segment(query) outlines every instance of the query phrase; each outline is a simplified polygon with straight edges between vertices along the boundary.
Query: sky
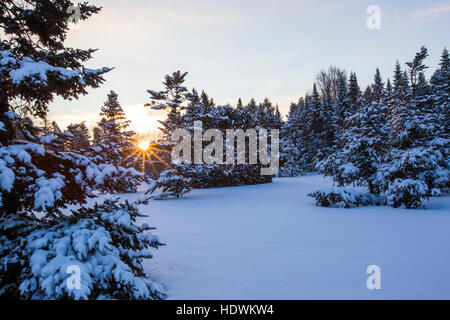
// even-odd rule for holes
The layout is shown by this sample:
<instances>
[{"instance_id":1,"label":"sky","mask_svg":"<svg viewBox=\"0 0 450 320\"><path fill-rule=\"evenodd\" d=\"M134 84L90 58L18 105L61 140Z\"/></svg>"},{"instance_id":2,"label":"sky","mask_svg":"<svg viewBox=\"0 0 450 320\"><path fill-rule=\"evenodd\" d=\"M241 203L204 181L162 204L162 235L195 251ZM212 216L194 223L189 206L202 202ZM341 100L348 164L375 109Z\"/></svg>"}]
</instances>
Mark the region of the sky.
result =
<instances>
[{"instance_id":1,"label":"sky","mask_svg":"<svg viewBox=\"0 0 450 320\"><path fill-rule=\"evenodd\" d=\"M403 63L411 60L423 44L429 50L427 78L435 70L444 47L450 48L450 1L346 0L229 0L225 1L211 0L98 0L89 2L104 8L100 13L77 25L69 32L66 44L73 47L99 49L85 66L92 68L107 66L116 68L105 75L106 82L99 88L88 90L89 94L71 102L58 98L51 104L49 117L64 127L71 123L85 121L91 129L99 119L99 112L109 90L115 90L134 130L144 132L157 129L157 119L163 119L165 115L162 111L153 111L143 106L150 101L147 89L162 90L164 76L178 70L189 72L185 83L187 87L205 91L218 104L235 104L240 96L245 104L253 97L258 102L267 97L279 106L282 114L287 114L290 103L311 90L316 73L330 65L356 72L361 89L372 82L375 69L379 67L384 80L391 75L396 61ZM366 22L374 13L366 10L371 4L380 8L380 28L369 29Z\"/></svg>"}]
</instances>

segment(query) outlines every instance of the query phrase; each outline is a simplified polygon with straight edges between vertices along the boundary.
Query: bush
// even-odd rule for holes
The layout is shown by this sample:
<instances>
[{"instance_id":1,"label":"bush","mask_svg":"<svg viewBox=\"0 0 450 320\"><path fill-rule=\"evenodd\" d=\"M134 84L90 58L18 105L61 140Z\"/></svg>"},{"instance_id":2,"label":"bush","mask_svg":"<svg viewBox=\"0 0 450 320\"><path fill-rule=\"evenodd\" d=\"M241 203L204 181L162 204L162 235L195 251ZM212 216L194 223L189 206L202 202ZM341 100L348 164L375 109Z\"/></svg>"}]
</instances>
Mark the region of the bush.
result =
<instances>
[{"instance_id":1,"label":"bush","mask_svg":"<svg viewBox=\"0 0 450 320\"><path fill-rule=\"evenodd\" d=\"M394 207L399 207L403 205L409 209L415 209L423 207L422 202L422 198L427 198L428 191L428 187L423 181L411 179L403 179L397 178L389 185L387 190L385 194L386 200L387 205ZM437 194L438 188L432 192Z\"/></svg>"},{"instance_id":2,"label":"bush","mask_svg":"<svg viewBox=\"0 0 450 320\"><path fill-rule=\"evenodd\" d=\"M380 197L376 195L368 193L364 193L349 189L338 187L334 188L330 188L319 190L314 192L307 195L316 198L316 205L327 207L333 207L350 208L359 206L372 205L380 205L381 201Z\"/></svg>"}]
</instances>

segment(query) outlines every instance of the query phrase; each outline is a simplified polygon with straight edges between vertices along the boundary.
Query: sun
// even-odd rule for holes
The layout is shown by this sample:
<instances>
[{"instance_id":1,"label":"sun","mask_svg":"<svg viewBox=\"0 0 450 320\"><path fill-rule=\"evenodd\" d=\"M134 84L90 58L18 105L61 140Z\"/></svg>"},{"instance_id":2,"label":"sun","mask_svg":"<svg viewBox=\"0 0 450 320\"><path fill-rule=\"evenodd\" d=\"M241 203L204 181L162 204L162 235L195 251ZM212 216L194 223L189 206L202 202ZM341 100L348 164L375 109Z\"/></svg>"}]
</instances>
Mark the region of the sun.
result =
<instances>
[{"instance_id":1,"label":"sun","mask_svg":"<svg viewBox=\"0 0 450 320\"><path fill-rule=\"evenodd\" d=\"M138 162L141 162L142 176L145 177L146 167L149 164L154 173L157 173L154 163L155 161L162 164L168 168L172 168L164 159L167 157L162 157L162 153L170 153L162 148L160 148L161 144L160 142L152 142L148 139L135 139L130 147L125 149L129 153L127 157L122 160L125 162L129 160L127 159L133 158L132 167L136 166Z\"/></svg>"},{"instance_id":2,"label":"sun","mask_svg":"<svg viewBox=\"0 0 450 320\"><path fill-rule=\"evenodd\" d=\"M139 149L140 149L144 151L148 150L149 146L150 146L150 142L145 140L144 140L140 142L139 143L138 145Z\"/></svg>"}]
</instances>

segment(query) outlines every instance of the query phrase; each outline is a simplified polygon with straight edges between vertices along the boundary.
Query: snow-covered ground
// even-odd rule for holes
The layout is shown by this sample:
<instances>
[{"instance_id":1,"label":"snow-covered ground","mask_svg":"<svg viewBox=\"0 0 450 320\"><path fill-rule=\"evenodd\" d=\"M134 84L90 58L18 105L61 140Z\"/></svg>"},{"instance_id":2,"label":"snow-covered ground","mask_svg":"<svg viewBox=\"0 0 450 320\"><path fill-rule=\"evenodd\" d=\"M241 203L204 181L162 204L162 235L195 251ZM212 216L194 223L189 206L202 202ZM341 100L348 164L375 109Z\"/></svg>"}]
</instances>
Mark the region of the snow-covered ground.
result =
<instances>
[{"instance_id":1,"label":"snow-covered ground","mask_svg":"<svg viewBox=\"0 0 450 320\"><path fill-rule=\"evenodd\" d=\"M317 207L307 193L330 185L329 180L317 175L294 178L276 178L273 184L202 190L195 190L182 200L151 201L149 206L143 207L143 213L149 214L148 222L157 228L155 232L167 246L157 250L154 259L145 262L146 271L166 289L169 299L398 299L450 299L450 197L433 198L427 205L427 210L409 210L384 207L366 207L354 209L342 209ZM381 269L381 290L368 290L366 286L368 265L378 265Z\"/></svg>"}]
</instances>

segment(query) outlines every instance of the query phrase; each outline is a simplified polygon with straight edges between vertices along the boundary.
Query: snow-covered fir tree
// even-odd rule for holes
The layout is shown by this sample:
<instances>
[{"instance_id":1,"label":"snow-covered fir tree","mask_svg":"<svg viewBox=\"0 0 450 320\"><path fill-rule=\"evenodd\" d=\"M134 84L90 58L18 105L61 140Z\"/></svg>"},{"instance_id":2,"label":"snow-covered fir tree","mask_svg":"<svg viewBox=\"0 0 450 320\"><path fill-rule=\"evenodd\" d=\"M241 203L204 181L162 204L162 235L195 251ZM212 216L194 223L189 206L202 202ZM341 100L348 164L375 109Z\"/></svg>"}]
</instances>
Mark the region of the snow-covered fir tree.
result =
<instances>
[{"instance_id":1,"label":"snow-covered fir tree","mask_svg":"<svg viewBox=\"0 0 450 320\"><path fill-rule=\"evenodd\" d=\"M68 141L67 146L68 150L75 150L80 151L82 150L87 151L90 147L90 133L84 122L77 124L71 124L68 126L66 132L73 136Z\"/></svg>"},{"instance_id":2,"label":"snow-covered fir tree","mask_svg":"<svg viewBox=\"0 0 450 320\"><path fill-rule=\"evenodd\" d=\"M354 184L367 187L371 193L382 196L378 202L396 207L417 208L422 207L422 200L432 195L439 195L442 189L448 187L449 176L448 141L444 134L445 129L440 120L441 116L439 107L436 103L436 93L426 80L424 72L426 68L424 61L428 54L426 48L422 47L411 62L407 62L408 70L403 70L397 61L395 67L392 88L389 79L384 91L380 74L377 69L372 86L372 101L360 100L354 74L350 78L349 88L353 88L354 94L347 94L347 101L351 104L359 105L359 111L352 115L347 113L345 130L341 136L341 145L333 154L318 165L319 170L332 178L340 186Z\"/></svg>"},{"instance_id":3,"label":"snow-covered fir tree","mask_svg":"<svg viewBox=\"0 0 450 320\"><path fill-rule=\"evenodd\" d=\"M183 198L184 194L188 193L191 189L190 184L190 179L182 176L175 168L168 168L161 173L158 179L152 181L147 192L147 193L151 195L157 190L162 191L157 195L153 198L157 200L162 200L174 197L177 199ZM181 168L182 166L178 167Z\"/></svg>"},{"instance_id":4,"label":"snow-covered fir tree","mask_svg":"<svg viewBox=\"0 0 450 320\"><path fill-rule=\"evenodd\" d=\"M112 175L114 179L110 179L105 185L104 190L108 192L114 192L114 190L121 192L135 192L138 184L142 181L142 175L139 166L140 165L133 156L137 148L134 144L134 132L128 129L130 122L126 117L125 113L119 102L117 93L110 91L105 102L102 107L100 113L101 119L94 130L94 142L88 153L98 165L105 166L105 170L108 168L119 167L126 173L118 176Z\"/></svg>"},{"instance_id":5,"label":"snow-covered fir tree","mask_svg":"<svg viewBox=\"0 0 450 320\"><path fill-rule=\"evenodd\" d=\"M136 204L120 204L108 201L89 208L83 206L89 196L93 196L95 190L101 188L106 176L120 173L119 168L112 166L105 171L87 156L75 151L65 151L63 147L69 134L55 130L54 134L42 134L30 121L15 112L28 113L41 118L46 116L49 102L57 95L67 98L75 98L86 93L87 88L97 88L104 80L103 75L110 69L88 69L83 66L95 50L70 49L64 46L70 13L67 9L74 3L64 0L26 2L13 0L6 0L1 4L0 23L3 33L0 49L0 199L0 297L30 299L100 299L104 298L159 299L165 297L161 287L146 277L141 266L142 259L151 257L151 249L161 245L157 237L152 235L148 226L137 226L136 219L140 214ZM79 268L81 275L80 289L72 289L66 284L71 268ZM101 9L85 2L79 5L80 19L85 20ZM67 205L74 205L75 211L67 213Z\"/></svg>"},{"instance_id":6,"label":"snow-covered fir tree","mask_svg":"<svg viewBox=\"0 0 450 320\"><path fill-rule=\"evenodd\" d=\"M170 140L173 131L178 128L182 128L182 120L181 111L185 109L185 105L183 105L188 96L188 89L183 85L187 73L181 73L180 71L172 72L172 75L166 75L165 80L163 83L165 89L161 91L147 90L150 95L151 102L145 106L149 106L154 110L163 110L167 111L167 120L158 120L161 124L160 129L164 135L164 138Z\"/></svg>"},{"instance_id":7,"label":"snow-covered fir tree","mask_svg":"<svg viewBox=\"0 0 450 320\"><path fill-rule=\"evenodd\" d=\"M200 96L194 88L189 92L183 84L187 74L178 71L166 76L165 87L162 91L147 90L151 95L152 102L146 105L154 109L167 111L167 118L161 121L161 129L167 141L160 143L161 151L160 155L168 165L172 160L167 158L173 147L179 141L171 141L172 132L176 129L186 129L194 138L194 122L199 121L202 125L201 130L202 134L207 130L212 128L220 130L224 136L227 129L269 128L280 128L282 124L281 115L268 99L259 105L253 100L245 108L242 102L235 108L228 105L222 105L216 106L213 100L203 90ZM191 164L175 165L173 171L167 169L167 174L171 174L171 179L157 179L159 188L165 183L170 184L174 178L182 177L188 180L190 187L201 188L217 187L263 183L271 181L271 176L260 176L260 165L248 164L210 164L191 158ZM199 141L202 150L211 142L205 141ZM246 150L248 150L248 141L246 140ZM191 150L194 151L194 143Z\"/></svg>"},{"instance_id":8,"label":"snow-covered fir tree","mask_svg":"<svg viewBox=\"0 0 450 320\"><path fill-rule=\"evenodd\" d=\"M280 171L279 175L292 177L300 175L303 171L300 165L301 152L300 151L300 144L303 130L302 119L304 116L305 103L303 98L301 98L298 103L291 103L290 109L288 115L287 120L284 124L281 130L280 149L281 149L280 156Z\"/></svg>"},{"instance_id":9,"label":"snow-covered fir tree","mask_svg":"<svg viewBox=\"0 0 450 320\"><path fill-rule=\"evenodd\" d=\"M439 63L439 67L431 77L430 82L432 87L433 95L433 101L437 109L438 114L440 115L439 118L440 126L444 128L445 137L448 138L450 137L450 57L447 48L445 48L442 53L441 58Z\"/></svg>"},{"instance_id":10,"label":"snow-covered fir tree","mask_svg":"<svg viewBox=\"0 0 450 320\"><path fill-rule=\"evenodd\" d=\"M447 140L437 139L438 135L442 131L436 118L438 114L424 88L424 80L419 81L420 75L425 68L424 59L428 56L426 48L422 47L413 60L406 63L409 69L409 77L406 71L401 70L399 63L397 63L394 71L393 106L390 120L391 148L385 160L378 173L378 183L384 192L387 204L396 207L403 205L408 208L418 208L422 206L422 200L428 196L440 194L440 188L445 187L445 180L448 180L448 162L446 158L445 145L449 145ZM422 86L418 86L422 81Z\"/></svg>"},{"instance_id":11,"label":"snow-covered fir tree","mask_svg":"<svg viewBox=\"0 0 450 320\"><path fill-rule=\"evenodd\" d=\"M382 112L385 108L381 98L383 94L383 86L380 74L377 68L372 86L373 90L370 99L361 104L358 110L352 115L348 112L345 121L345 130L341 132L339 137L338 146L332 154L317 165L318 170L326 175L332 176L333 180L340 186L343 186L351 184L368 187L369 191L373 193L379 193L375 179L378 168L387 150L387 138L388 134L386 124L386 119ZM348 85L356 88L355 83ZM349 78L353 81L354 75Z\"/></svg>"},{"instance_id":12,"label":"snow-covered fir tree","mask_svg":"<svg viewBox=\"0 0 450 320\"><path fill-rule=\"evenodd\" d=\"M133 144L134 132L128 129L130 122L126 117L126 115L118 99L118 95L115 91L110 91L105 102L100 111L101 120L97 126L98 130L96 133L99 137L95 138L100 141L95 146L101 149L101 153L104 161L112 164L126 166L133 160L128 157L132 152Z\"/></svg>"}]
</instances>

